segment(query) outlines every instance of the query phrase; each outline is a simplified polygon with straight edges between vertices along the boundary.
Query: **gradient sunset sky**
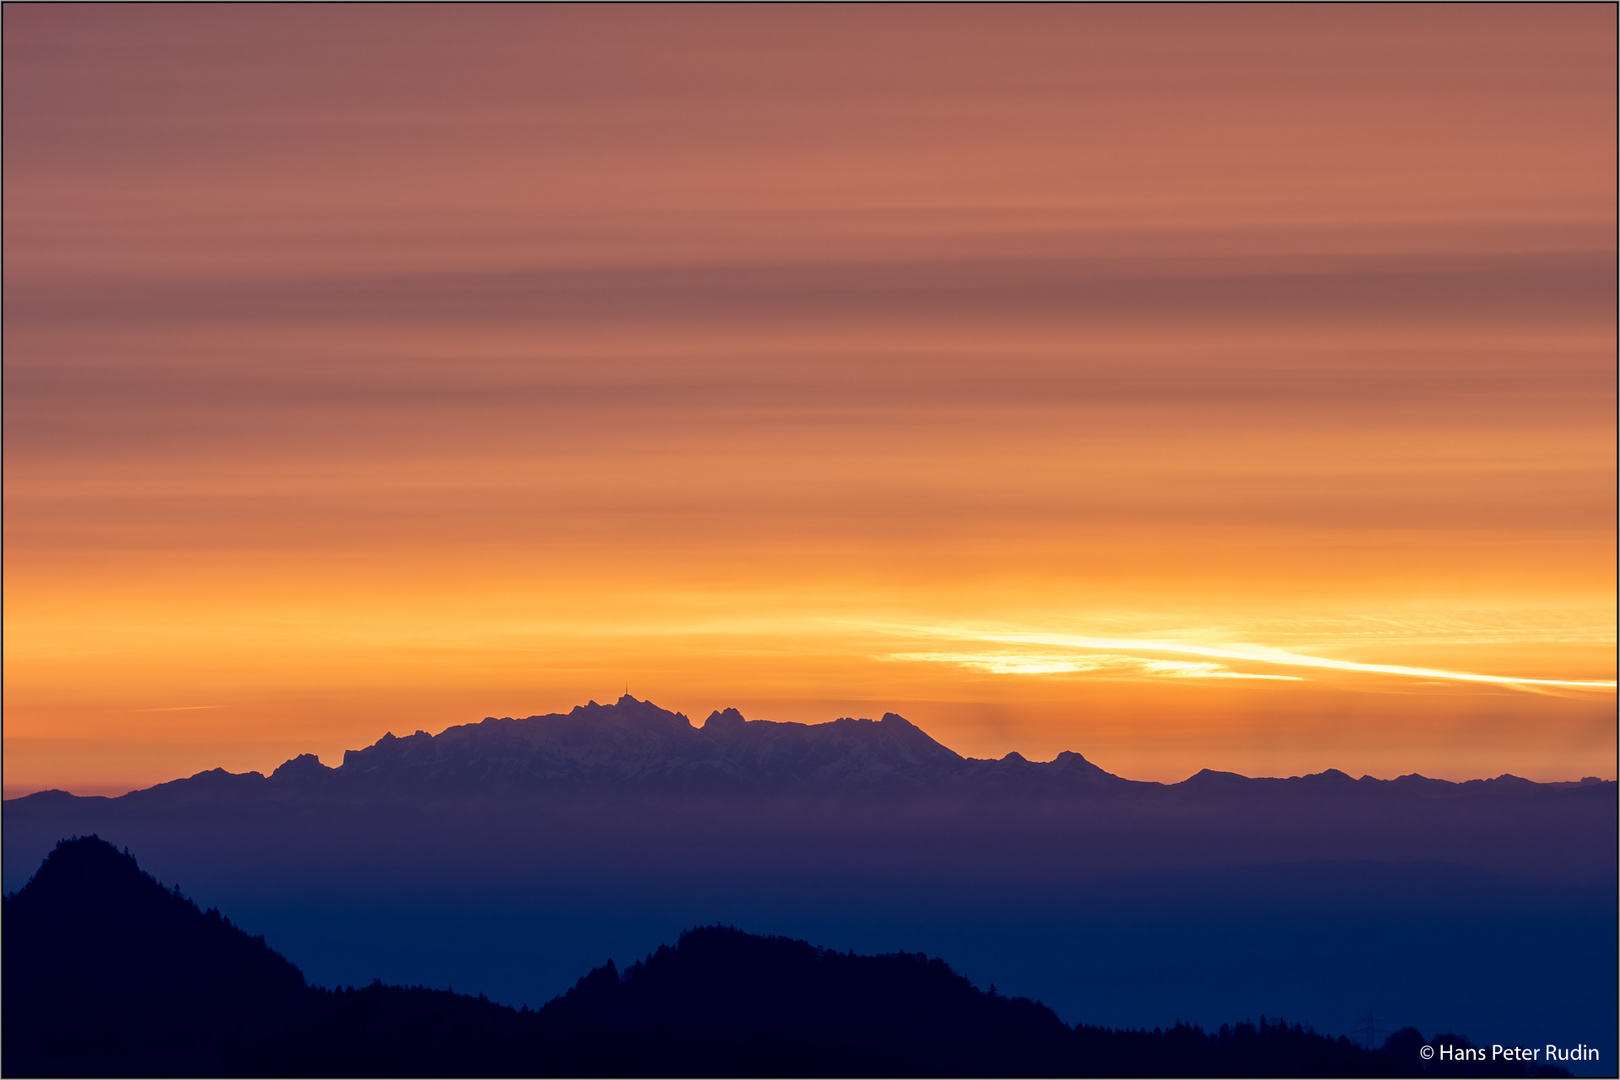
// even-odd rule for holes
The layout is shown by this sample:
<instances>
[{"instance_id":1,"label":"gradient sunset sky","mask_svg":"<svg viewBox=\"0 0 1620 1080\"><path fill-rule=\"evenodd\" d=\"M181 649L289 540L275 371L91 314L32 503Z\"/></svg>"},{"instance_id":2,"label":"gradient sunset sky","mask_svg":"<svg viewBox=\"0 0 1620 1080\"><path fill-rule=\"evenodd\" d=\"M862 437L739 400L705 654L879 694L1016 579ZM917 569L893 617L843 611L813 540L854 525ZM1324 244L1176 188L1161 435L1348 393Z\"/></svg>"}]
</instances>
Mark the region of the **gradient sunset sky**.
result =
<instances>
[{"instance_id":1,"label":"gradient sunset sky","mask_svg":"<svg viewBox=\"0 0 1620 1080\"><path fill-rule=\"evenodd\" d=\"M1134 779L1178 780L1205 766L1267 776L1311 771L1557 780L1616 775L1616 10L1614 6L1024 7L65 7L4 9L4 782L7 796L47 787L111 794L213 767L265 770L306 750L328 762L381 736L635 695L695 716L732 704L752 718L808 721L898 711L962 754L1047 758L1067 748Z\"/></svg>"}]
</instances>

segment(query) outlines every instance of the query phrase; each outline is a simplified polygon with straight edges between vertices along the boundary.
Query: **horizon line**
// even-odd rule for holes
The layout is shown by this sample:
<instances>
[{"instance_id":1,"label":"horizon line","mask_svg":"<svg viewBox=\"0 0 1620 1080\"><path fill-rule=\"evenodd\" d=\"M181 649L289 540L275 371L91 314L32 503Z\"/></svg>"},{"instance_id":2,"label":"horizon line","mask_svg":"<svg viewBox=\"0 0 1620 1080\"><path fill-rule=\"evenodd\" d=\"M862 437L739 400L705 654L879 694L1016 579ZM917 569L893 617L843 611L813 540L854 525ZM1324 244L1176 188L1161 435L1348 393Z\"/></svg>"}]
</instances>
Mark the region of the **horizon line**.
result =
<instances>
[{"instance_id":1,"label":"horizon line","mask_svg":"<svg viewBox=\"0 0 1620 1080\"><path fill-rule=\"evenodd\" d=\"M1593 779L1599 783L1615 783L1618 779L1592 775L1570 780L1538 781L1507 772L1487 777L1475 777L1459 781L1427 776L1418 772L1403 773L1391 778L1376 777L1369 773L1356 777L1331 765L1318 771L1279 776L1255 775L1205 767L1177 781L1136 780L1109 772L1109 775L1130 783L1173 787L1187 782L1205 773L1239 777L1249 780L1279 780L1304 779L1336 772L1356 782L1370 779L1380 783L1390 783L1409 777L1457 785L1506 779L1516 779L1535 784L1564 784L1579 785ZM121 790L118 794L107 794L97 791L84 795L59 787L38 787L16 795L10 794L6 784L0 783L0 801L8 802L38 794L61 792L76 798L116 798L219 771L235 776L259 775L267 780L276 767L303 756L314 756L319 763L320 755L305 751L286 759L267 772L255 769L234 773L220 766L138 787ZM639 699L626 692L612 704L602 704L591 698L567 711L518 717L485 716L479 720L449 725L437 732L425 732L431 740L457 727L475 726L488 720L526 721L570 716L575 711L594 706L600 709L614 708L628 700L637 704L649 705L663 713L686 720L691 731L700 732L705 730L684 713L659 706L650 699ZM889 709L882 716L895 716L965 762L997 762L1015 754L1031 764L1052 764L1061 756L1072 753L1105 772L1109 771L1077 751L1061 750L1049 760L1041 761L1027 758L1020 751L1011 751L1000 758L977 758L962 754L934 738L924 728L900 714ZM765 719L750 719L744 716L744 723L790 724L808 727L820 727L845 719L862 719L875 724L884 722L882 718L858 717L840 717L812 724L795 721L777 721ZM390 736L401 739L389 729L367 746L374 746ZM117 786L91 785L106 792L119 791ZM734 708L741 716L741 710L733 706L711 710L712 715ZM321 762L322 767L337 771L343 765L329 766Z\"/></svg>"}]
</instances>

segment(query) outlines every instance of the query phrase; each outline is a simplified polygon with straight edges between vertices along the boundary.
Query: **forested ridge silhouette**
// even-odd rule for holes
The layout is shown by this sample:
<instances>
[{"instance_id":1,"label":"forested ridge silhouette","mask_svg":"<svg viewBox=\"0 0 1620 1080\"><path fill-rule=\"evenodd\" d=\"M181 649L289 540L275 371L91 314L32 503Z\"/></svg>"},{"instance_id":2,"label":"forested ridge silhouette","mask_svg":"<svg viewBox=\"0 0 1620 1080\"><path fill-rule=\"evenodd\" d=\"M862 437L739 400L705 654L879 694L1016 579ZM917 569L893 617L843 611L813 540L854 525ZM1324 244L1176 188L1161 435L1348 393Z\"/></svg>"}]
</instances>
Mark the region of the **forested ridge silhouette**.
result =
<instances>
[{"instance_id":1,"label":"forested ridge silhouette","mask_svg":"<svg viewBox=\"0 0 1620 1080\"><path fill-rule=\"evenodd\" d=\"M4 899L4 1072L8 1075L1103 1075L1186 1076L1569 1075L1563 1070L1484 1062L1465 1069L1417 1057L1422 1035L1404 1028L1377 1051L1265 1017L1208 1031L1185 1024L1151 1031L1068 1025L1041 1003L979 990L940 959L905 953L863 957L717 925L693 929L622 972L610 960L539 1010L517 1009L452 991L385 985L329 989L308 985L300 971L266 944L143 873L132 856L93 836L62 840L25 887Z\"/></svg>"}]
</instances>

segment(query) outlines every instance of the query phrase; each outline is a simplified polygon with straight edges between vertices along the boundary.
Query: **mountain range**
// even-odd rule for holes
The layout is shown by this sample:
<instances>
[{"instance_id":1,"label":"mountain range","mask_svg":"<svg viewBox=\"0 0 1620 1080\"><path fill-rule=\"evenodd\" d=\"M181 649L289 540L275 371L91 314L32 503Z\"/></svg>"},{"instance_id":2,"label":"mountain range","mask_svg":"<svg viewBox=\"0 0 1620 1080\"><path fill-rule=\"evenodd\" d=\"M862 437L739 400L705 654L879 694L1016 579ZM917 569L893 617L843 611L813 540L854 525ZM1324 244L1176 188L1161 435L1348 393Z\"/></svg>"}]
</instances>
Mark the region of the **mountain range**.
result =
<instances>
[{"instance_id":1,"label":"mountain range","mask_svg":"<svg viewBox=\"0 0 1620 1080\"><path fill-rule=\"evenodd\" d=\"M1302 777L1255 779L1206 769L1178 784L1132 781L1109 773L1070 750L1047 762L1031 762L1015 751L998 760L962 757L898 714L886 713L880 720L843 718L820 724L747 720L734 708L713 711L700 726L684 715L626 695L610 706L589 702L570 711L519 719L487 717L481 723L452 726L435 735L419 730L403 739L388 732L368 748L346 751L341 765L331 769L310 753L293 757L266 776L258 772L233 774L218 768L123 796L134 804L245 800L319 794L360 798L387 796L433 797L619 790L689 794L1014 795L1040 797L1106 793L1112 796L1163 792L1179 797L1255 795L1269 790L1334 792L1381 791L1438 800L1509 794L1553 798L1577 788L1576 801L1614 792L1615 784L1589 777L1577 782L1537 783L1511 775L1457 783L1410 774L1391 780L1350 777L1334 768ZM59 798L63 793L46 791L26 799Z\"/></svg>"},{"instance_id":2,"label":"mountain range","mask_svg":"<svg viewBox=\"0 0 1620 1080\"><path fill-rule=\"evenodd\" d=\"M569 819L574 835L614 833L610 846L668 834L677 822L782 850L786 838L816 832L851 860L873 850L939 874L979 857L1003 865L1034 845L1042 850L1023 869L1037 874L1079 876L1185 866L1310 859L1436 859L1507 873L1574 881L1601 879L1615 871L1617 785L1611 781L1537 783L1509 775L1458 783L1412 775L1385 780L1333 770L1289 778L1253 778L1206 769L1177 784L1132 781L1109 773L1071 750L1039 763L1014 753L997 760L963 758L899 715L811 724L747 720L734 708L713 712L702 724L627 695L612 705L589 703L562 714L485 720L399 738L390 733L331 768L305 753L265 775L215 769L110 799L45 791L5 802L8 840L28 835L31 860L67 831L102 831L119 820L177 825L189 814L205 824L220 814L285 825L317 811L332 829L344 822L372 822L385 806L432 834L459 820L482 835L526 832L525 847L557 840L533 835L536 821Z\"/></svg>"},{"instance_id":3,"label":"mountain range","mask_svg":"<svg viewBox=\"0 0 1620 1080\"><path fill-rule=\"evenodd\" d=\"M287 957L317 981L473 987L506 1004L541 1006L606 956L645 955L694 925L743 925L863 953L919 952L950 956L981 990L993 983L1044 1001L1069 1023L1169 1029L1179 1019L1211 1026L1241 1016L1288 1015L1327 1031L1346 1031L1369 1010L1430 1030L1464 1030L1496 1040L1616 1046L1616 783L1596 780L1548 784L1507 776L1456 783L1417 776L1354 778L1334 770L1284 779L1205 771L1173 785L1121 779L1071 751L1046 762L963 758L896 714L807 725L750 720L727 708L701 722L630 697L545 716L502 718L375 741L331 768L304 754L265 775L214 770L110 799L44 791L3 804L5 888L19 889L63 837L94 834L136 851L158 873L279 942Z\"/></svg>"}]
</instances>

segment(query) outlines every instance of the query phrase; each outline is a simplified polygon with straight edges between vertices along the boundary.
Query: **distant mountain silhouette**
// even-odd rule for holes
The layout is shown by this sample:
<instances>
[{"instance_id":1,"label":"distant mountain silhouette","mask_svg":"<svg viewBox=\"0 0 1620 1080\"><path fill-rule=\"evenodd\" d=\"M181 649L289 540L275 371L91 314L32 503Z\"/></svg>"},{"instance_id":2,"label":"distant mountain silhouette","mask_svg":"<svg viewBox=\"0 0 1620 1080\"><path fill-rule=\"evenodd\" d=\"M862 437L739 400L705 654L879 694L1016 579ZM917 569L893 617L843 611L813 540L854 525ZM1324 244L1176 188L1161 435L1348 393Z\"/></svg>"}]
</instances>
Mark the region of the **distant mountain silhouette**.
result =
<instances>
[{"instance_id":1,"label":"distant mountain silhouette","mask_svg":"<svg viewBox=\"0 0 1620 1080\"><path fill-rule=\"evenodd\" d=\"M734 708L714 712L698 727L684 715L626 695L610 706L589 702L566 713L522 718L485 718L481 723L453 726L434 736L422 730L404 738L388 733L371 746L346 752L341 766L330 768L308 753L289 760L269 774L232 774L218 768L120 797L134 804L171 805L325 795L359 797L386 795L435 796L618 789L691 793L829 793L1074 794L1171 793L1178 798L1251 797L1284 792L1345 796L1370 791L1439 800L1475 795L1605 789L1601 782L1538 784L1512 776L1456 783L1411 775L1388 781L1363 776L1358 781L1337 770L1286 779L1254 779L1207 769L1176 785L1131 781L1107 772L1070 750L1047 762L1031 762L1014 752L999 760L963 758L896 713L877 720L845 718L819 724L747 720ZM42 802L61 799L66 793L43 792L25 798Z\"/></svg>"},{"instance_id":2,"label":"distant mountain silhouette","mask_svg":"<svg viewBox=\"0 0 1620 1080\"><path fill-rule=\"evenodd\" d=\"M674 837L751 831L774 851L783 848L782 826L800 837L821 836L842 853L894 848L910 864L941 858L956 866L977 852L1002 865L1025 849L1042 852L1030 873L1110 872L1205 864L1310 859L1443 859L1494 871L1588 881L1614 874L1617 803L1615 782L1536 783L1510 776L1456 783L1410 775L1389 781L1334 771L1289 778L1252 778L1207 769L1175 785L1133 781L1111 774L1072 751L1040 763L1012 753L999 760L963 758L899 715L808 724L747 720L735 709L714 712L701 724L627 695L611 706L589 703L565 714L496 719L401 738L388 734L330 769L306 753L265 775L216 769L108 800L50 791L5 801L7 840L26 833L38 844L75 831L120 835L131 821L178 829L190 814L204 827L222 814L256 813L289 829L319 817L328 830L362 819L382 828L431 807L427 830L456 819L483 836L552 814L566 815L580 837L618 828L627 842L672 829ZM403 817L364 808L412 807Z\"/></svg>"},{"instance_id":3,"label":"distant mountain silhouette","mask_svg":"<svg viewBox=\"0 0 1620 1080\"><path fill-rule=\"evenodd\" d=\"M610 960L539 1011L516 1010L463 994L375 984L360 990L310 988L296 967L213 911L206 912L141 871L132 857L92 837L61 841L26 886L4 900L4 1072L8 1075L1146 1075L1358 1076L1442 1074L1415 1054L1422 1035L1403 1029L1379 1053L1265 1018L1208 1032L1186 1025L1151 1032L1068 1027L1040 1003L979 991L942 961L917 955L855 956L717 926L694 929L621 974ZM1569 1075L1562 1071L1489 1063L1463 1075Z\"/></svg>"}]
</instances>

